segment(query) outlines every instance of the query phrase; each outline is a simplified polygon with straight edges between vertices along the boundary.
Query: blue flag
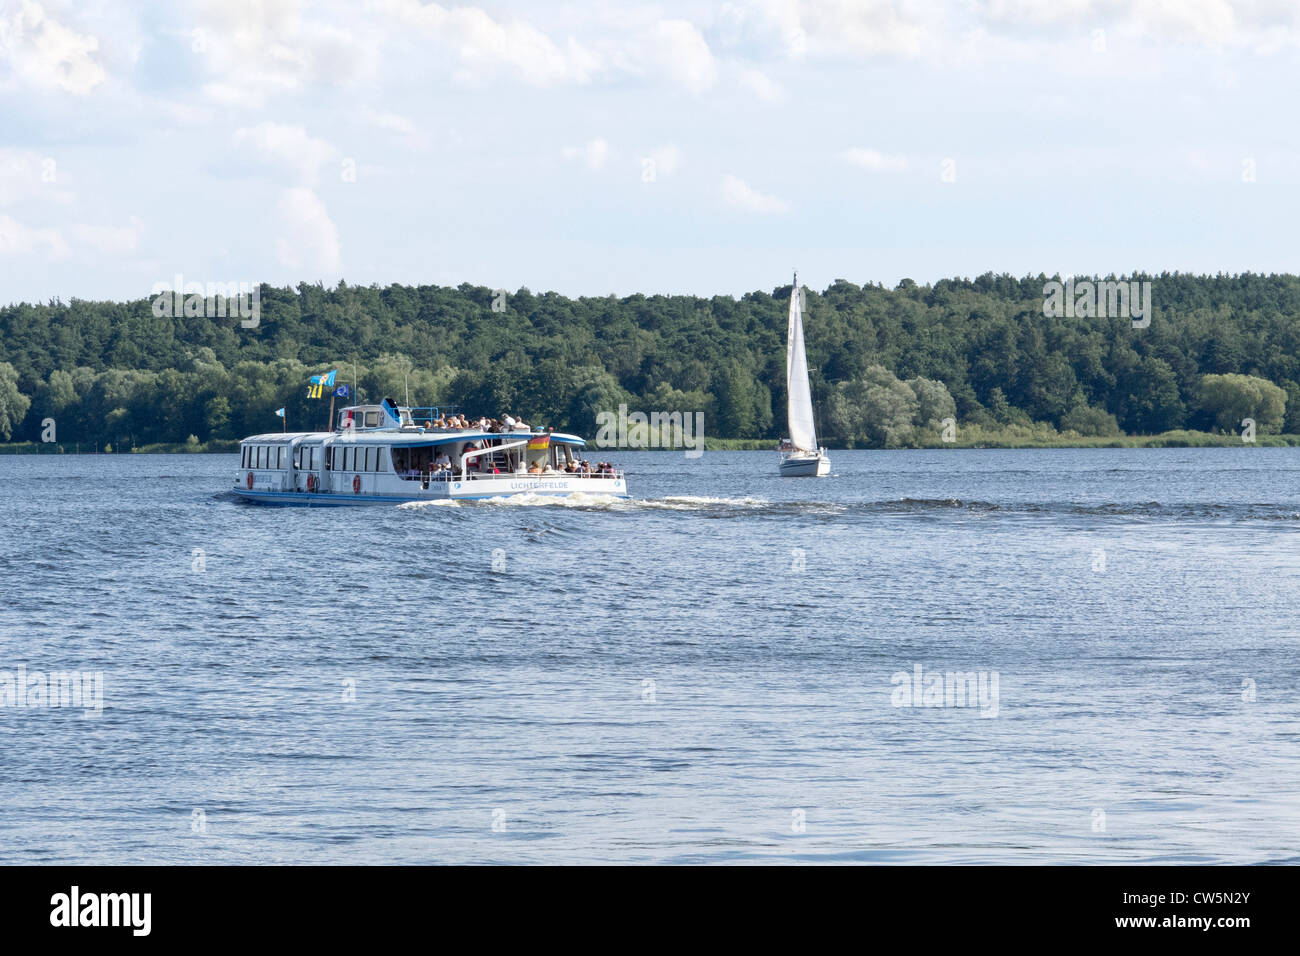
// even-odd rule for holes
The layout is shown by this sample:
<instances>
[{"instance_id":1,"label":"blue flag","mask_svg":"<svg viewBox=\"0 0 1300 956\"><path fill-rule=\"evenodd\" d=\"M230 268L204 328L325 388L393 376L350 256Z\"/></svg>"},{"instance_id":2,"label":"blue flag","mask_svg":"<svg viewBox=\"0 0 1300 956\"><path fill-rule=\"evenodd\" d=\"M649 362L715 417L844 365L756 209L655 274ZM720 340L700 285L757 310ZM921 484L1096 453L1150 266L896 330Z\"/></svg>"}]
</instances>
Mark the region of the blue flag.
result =
<instances>
[{"instance_id":1,"label":"blue flag","mask_svg":"<svg viewBox=\"0 0 1300 956\"><path fill-rule=\"evenodd\" d=\"M285 418L285 407L280 407L282 408L277 409L275 413L277 417Z\"/></svg>"},{"instance_id":2,"label":"blue flag","mask_svg":"<svg viewBox=\"0 0 1300 956\"><path fill-rule=\"evenodd\" d=\"M340 398L346 398L350 394L348 386L345 383L337 387L334 392L335 395Z\"/></svg>"}]
</instances>

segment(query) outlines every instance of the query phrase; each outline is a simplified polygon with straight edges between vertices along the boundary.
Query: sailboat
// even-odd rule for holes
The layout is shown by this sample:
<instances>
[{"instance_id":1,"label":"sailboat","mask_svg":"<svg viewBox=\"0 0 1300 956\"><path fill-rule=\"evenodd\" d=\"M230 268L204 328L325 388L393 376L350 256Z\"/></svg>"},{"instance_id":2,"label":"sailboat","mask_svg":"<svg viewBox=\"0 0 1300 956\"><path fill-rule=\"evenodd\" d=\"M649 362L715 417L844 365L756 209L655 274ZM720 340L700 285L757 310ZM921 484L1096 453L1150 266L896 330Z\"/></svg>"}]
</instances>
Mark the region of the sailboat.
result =
<instances>
[{"instance_id":1,"label":"sailboat","mask_svg":"<svg viewBox=\"0 0 1300 956\"><path fill-rule=\"evenodd\" d=\"M789 438L783 439L779 448L779 474L784 477L820 477L829 474L830 462L825 449L818 446L814 423L810 383L804 344L801 303L796 272L792 285L787 340L787 390Z\"/></svg>"}]
</instances>

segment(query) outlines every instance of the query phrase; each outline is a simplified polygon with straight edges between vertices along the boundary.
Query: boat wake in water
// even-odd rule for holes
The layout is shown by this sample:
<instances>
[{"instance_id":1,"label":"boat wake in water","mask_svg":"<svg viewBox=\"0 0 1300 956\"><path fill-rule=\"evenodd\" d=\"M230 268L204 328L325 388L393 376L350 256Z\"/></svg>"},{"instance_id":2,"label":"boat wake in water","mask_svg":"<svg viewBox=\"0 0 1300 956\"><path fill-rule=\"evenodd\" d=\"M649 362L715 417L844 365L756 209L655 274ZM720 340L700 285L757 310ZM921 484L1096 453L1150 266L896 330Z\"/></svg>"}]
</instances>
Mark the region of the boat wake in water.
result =
<instances>
[{"instance_id":1,"label":"boat wake in water","mask_svg":"<svg viewBox=\"0 0 1300 956\"><path fill-rule=\"evenodd\" d=\"M900 498L892 500L850 502L838 501L782 501L748 496L734 497L679 495L648 499L625 499L610 495L576 493L564 496L523 494L476 500L438 500L398 504L399 510L541 507L624 513L657 512L684 512L710 517L823 516L907 516L928 517L997 515L1007 517L1083 517L1107 519L1300 521L1300 514L1293 506L1267 503L1236 503L1186 502L1163 504L1157 501L1145 502L1080 504L1073 502L1012 502L998 503L982 500Z\"/></svg>"}]
</instances>

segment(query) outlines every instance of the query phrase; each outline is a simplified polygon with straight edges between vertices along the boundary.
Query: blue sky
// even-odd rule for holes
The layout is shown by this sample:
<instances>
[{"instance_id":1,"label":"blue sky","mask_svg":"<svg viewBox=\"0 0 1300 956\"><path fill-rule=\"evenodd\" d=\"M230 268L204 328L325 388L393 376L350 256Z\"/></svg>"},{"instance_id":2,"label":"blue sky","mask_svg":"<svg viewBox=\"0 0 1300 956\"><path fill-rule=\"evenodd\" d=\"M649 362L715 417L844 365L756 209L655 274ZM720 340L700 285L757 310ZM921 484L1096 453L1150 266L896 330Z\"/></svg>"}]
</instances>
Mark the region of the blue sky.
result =
<instances>
[{"instance_id":1,"label":"blue sky","mask_svg":"<svg viewBox=\"0 0 1300 956\"><path fill-rule=\"evenodd\" d=\"M809 286L1000 272L1297 271L1295 213L1300 171L1294 103L1300 72L1300 4L1278 0L734 0L724 3L495 3L453 7L411 0L219 0L152 4L102 0L0 0L0 301L147 297L157 282L322 282L471 284L591 295L645 293L735 294L782 285L794 266Z\"/></svg>"}]
</instances>

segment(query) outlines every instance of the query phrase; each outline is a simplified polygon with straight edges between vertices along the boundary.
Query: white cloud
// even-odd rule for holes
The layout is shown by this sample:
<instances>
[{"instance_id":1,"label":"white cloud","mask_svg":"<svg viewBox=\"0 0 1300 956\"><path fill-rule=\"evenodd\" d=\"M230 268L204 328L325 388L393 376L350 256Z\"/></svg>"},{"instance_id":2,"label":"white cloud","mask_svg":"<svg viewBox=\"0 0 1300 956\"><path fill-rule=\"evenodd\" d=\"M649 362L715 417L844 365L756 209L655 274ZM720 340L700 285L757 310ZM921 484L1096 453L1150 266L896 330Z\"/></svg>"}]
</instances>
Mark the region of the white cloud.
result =
<instances>
[{"instance_id":1,"label":"white cloud","mask_svg":"<svg viewBox=\"0 0 1300 956\"><path fill-rule=\"evenodd\" d=\"M296 182L311 185L319 180L321 167L339 156L339 151L326 141L310 136L304 127L263 122L256 126L238 129L234 138L235 146L248 158L284 173Z\"/></svg>"},{"instance_id":2,"label":"white cloud","mask_svg":"<svg viewBox=\"0 0 1300 956\"><path fill-rule=\"evenodd\" d=\"M788 98L788 94L782 86L774 81L763 71L754 67L744 65L735 67L735 75L737 82L763 102L777 104L785 102Z\"/></svg>"},{"instance_id":3,"label":"white cloud","mask_svg":"<svg viewBox=\"0 0 1300 956\"><path fill-rule=\"evenodd\" d=\"M499 68L514 72L527 82L539 86L587 82L598 65L595 57L571 38L562 47L535 27L521 20L498 21L482 9L475 7L444 7L436 3L422 4L417 0L374 0L373 6L404 25L428 32L456 51L462 68L460 78L469 81L479 81Z\"/></svg>"},{"instance_id":4,"label":"white cloud","mask_svg":"<svg viewBox=\"0 0 1300 956\"><path fill-rule=\"evenodd\" d=\"M1212 48L1247 45L1274 51L1284 45L1296 45L1295 31L1300 22L1300 7L1288 0L1059 0L1050 4L1031 0L985 0L976 8L982 21L1004 32L1024 32L1025 28L1086 30L1109 29L1158 43L1189 43Z\"/></svg>"},{"instance_id":5,"label":"white cloud","mask_svg":"<svg viewBox=\"0 0 1300 956\"><path fill-rule=\"evenodd\" d=\"M12 64L17 75L38 88L61 90L76 95L85 95L107 79L106 70L94 59L99 47L99 39L92 35L78 33L47 16L42 6L32 0L24 0L9 19L0 19L0 51Z\"/></svg>"},{"instance_id":6,"label":"white cloud","mask_svg":"<svg viewBox=\"0 0 1300 956\"><path fill-rule=\"evenodd\" d=\"M0 215L0 256L25 254L36 251L43 247L51 258L60 258L68 254L68 246L62 235L57 229L29 227L6 215Z\"/></svg>"},{"instance_id":7,"label":"white cloud","mask_svg":"<svg viewBox=\"0 0 1300 956\"><path fill-rule=\"evenodd\" d=\"M587 167L593 170L598 170L604 167L610 155L610 146L603 138L597 138L590 141L582 147L566 147L562 152L566 159L579 159L584 162Z\"/></svg>"},{"instance_id":8,"label":"white cloud","mask_svg":"<svg viewBox=\"0 0 1300 956\"><path fill-rule=\"evenodd\" d=\"M1267 53L1297 42L1300 6L1289 0L997 0L973 0L961 4L922 0L732 0L721 6L712 27L720 48L756 60L834 58L925 57L935 63L951 63L952 58L996 60L1013 47L1050 56L1052 48L1090 35L1097 28L1162 44L1190 43L1207 47L1250 46Z\"/></svg>"},{"instance_id":9,"label":"white cloud","mask_svg":"<svg viewBox=\"0 0 1300 956\"><path fill-rule=\"evenodd\" d=\"M417 149L427 149L433 142L431 135L414 120L404 115L390 111L371 109L363 115L364 122L390 135L390 139L403 142L408 146ZM438 142L445 146L451 143L457 138L453 130L438 129Z\"/></svg>"},{"instance_id":10,"label":"white cloud","mask_svg":"<svg viewBox=\"0 0 1300 956\"><path fill-rule=\"evenodd\" d=\"M71 237L77 242L88 246L102 253L111 254L134 253L144 230L144 223L137 217L131 216L127 225L119 227L83 224L74 224L69 230Z\"/></svg>"},{"instance_id":11,"label":"white cloud","mask_svg":"<svg viewBox=\"0 0 1300 956\"><path fill-rule=\"evenodd\" d=\"M617 20L605 19L599 41L589 46L568 35L562 42L528 22L493 15L478 7L451 7L414 0L371 0L371 6L396 22L434 39L455 58L455 79L466 84L481 84L503 73L540 87L587 84L600 80L617 80L630 75L653 82L661 80L694 93L702 93L714 85L718 68L706 38L694 23L685 19L654 19L652 10L620 11Z\"/></svg>"},{"instance_id":12,"label":"white cloud","mask_svg":"<svg viewBox=\"0 0 1300 956\"><path fill-rule=\"evenodd\" d=\"M755 57L797 59L822 56L844 56L867 57L893 55L916 56L933 43L933 37L953 14L938 4L905 0L744 0L724 4L717 18L717 29L724 44Z\"/></svg>"},{"instance_id":13,"label":"white cloud","mask_svg":"<svg viewBox=\"0 0 1300 956\"><path fill-rule=\"evenodd\" d=\"M917 56L933 43L940 27L934 16L944 19L950 14L933 4L896 3L891 0L822 0L801 4L802 28L807 33L809 53L848 54L867 57L900 55Z\"/></svg>"},{"instance_id":14,"label":"white cloud","mask_svg":"<svg viewBox=\"0 0 1300 956\"><path fill-rule=\"evenodd\" d=\"M636 55L646 72L664 75L673 83L693 93L702 93L714 85L716 69L713 56L704 37L693 24L685 20L659 20L636 50Z\"/></svg>"},{"instance_id":15,"label":"white cloud","mask_svg":"<svg viewBox=\"0 0 1300 956\"><path fill-rule=\"evenodd\" d=\"M776 197L760 193L743 180L731 174L723 177L722 188L723 199L730 206L747 211L766 214L785 213L791 208L789 203Z\"/></svg>"},{"instance_id":16,"label":"white cloud","mask_svg":"<svg viewBox=\"0 0 1300 956\"><path fill-rule=\"evenodd\" d=\"M261 106L270 95L295 93L315 84L343 84L357 77L369 59L365 20L348 22L345 27L322 22L322 14L313 8L311 18L304 17L301 0L201 0L198 6L199 24L190 35L196 54L213 79L203 85L203 93L218 105L249 109Z\"/></svg>"},{"instance_id":17,"label":"white cloud","mask_svg":"<svg viewBox=\"0 0 1300 956\"><path fill-rule=\"evenodd\" d=\"M69 202L75 198L72 193L57 186L57 165L52 157L43 156L34 151L0 148L0 205L36 199L60 202Z\"/></svg>"},{"instance_id":18,"label":"white cloud","mask_svg":"<svg viewBox=\"0 0 1300 956\"><path fill-rule=\"evenodd\" d=\"M299 187L284 191L277 205L277 219L280 229L276 242L277 254L282 265L295 270L323 270L336 273L341 263L341 251L338 230L320 198L309 189Z\"/></svg>"},{"instance_id":19,"label":"white cloud","mask_svg":"<svg viewBox=\"0 0 1300 956\"><path fill-rule=\"evenodd\" d=\"M671 176L679 169L682 163L682 157L681 150L674 145L669 144L658 148L652 151L647 158L653 162L653 166L656 176Z\"/></svg>"},{"instance_id":20,"label":"white cloud","mask_svg":"<svg viewBox=\"0 0 1300 956\"><path fill-rule=\"evenodd\" d=\"M884 154L874 149L864 148L850 148L840 152L839 157L845 162L873 172L894 172L906 169L907 161L905 156Z\"/></svg>"},{"instance_id":21,"label":"white cloud","mask_svg":"<svg viewBox=\"0 0 1300 956\"><path fill-rule=\"evenodd\" d=\"M371 113L368 120L377 127L407 136L415 134L416 126L409 118L395 113L387 112Z\"/></svg>"}]
</instances>

